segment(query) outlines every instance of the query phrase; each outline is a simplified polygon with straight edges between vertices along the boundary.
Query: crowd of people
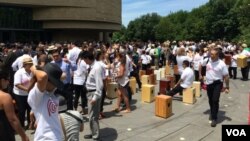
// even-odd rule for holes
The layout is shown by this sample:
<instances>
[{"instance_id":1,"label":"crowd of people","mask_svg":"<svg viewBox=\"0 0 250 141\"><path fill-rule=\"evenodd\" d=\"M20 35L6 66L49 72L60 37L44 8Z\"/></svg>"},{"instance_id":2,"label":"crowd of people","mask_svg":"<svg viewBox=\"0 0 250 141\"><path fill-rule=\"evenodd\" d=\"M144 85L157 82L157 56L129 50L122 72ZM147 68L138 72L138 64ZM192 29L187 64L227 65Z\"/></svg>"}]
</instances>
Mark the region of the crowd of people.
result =
<instances>
[{"instance_id":1,"label":"crowd of people","mask_svg":"<svg viewBox=\"0 0 250 141\"><path fill-rule=\"evenodd\" d=\"M37 44L32 43L28 44L15 43L11 44L0 43L0 60L1 64L0 69L1 88L0 95L0 125L9 131L0 129L0 138L9 141L15 140L13 128L21 136L23 141L27 141L28 139L23 129L36 128L34 140L43 140L48 139L56 141L69 140L79 140L79 132L83 130L83 114L89 114L89 119L90 133L83 137L87 139L100 140L100 133L99 120L105 117L104 112L104 101L106 97L107 82L114 81L118 83L118 98L114 110L116 112L131 113L131 108L132 92L129 86L129 77L135 77L137 82L139 92L142 86L139 75L139 70L146 70L153 66L157 69L168 65L172 67L176 65L178 69L175 74L176 86L171 90L166 92L166 94L172 96L191 86L193 81L200 81L207 86L207 93L209 99L211 126L215 128L219 106L220 90L225 82L225 91L229 93L229 78L237 79L237 59L240 54L250 58L250 50L244 42L238 44L221 41L211 42L176 41L156 42L149 41L147 42L134 42L107 44L100 42L71 42L46 44L41 42ZM241 69L243 81L247 81L250 67L250 59L247 59L247 65ZM230 64L225 64L223 60L225 54L231 56ZM79 97L81 102L79 110Z\"/></svg>"}]
</instances>

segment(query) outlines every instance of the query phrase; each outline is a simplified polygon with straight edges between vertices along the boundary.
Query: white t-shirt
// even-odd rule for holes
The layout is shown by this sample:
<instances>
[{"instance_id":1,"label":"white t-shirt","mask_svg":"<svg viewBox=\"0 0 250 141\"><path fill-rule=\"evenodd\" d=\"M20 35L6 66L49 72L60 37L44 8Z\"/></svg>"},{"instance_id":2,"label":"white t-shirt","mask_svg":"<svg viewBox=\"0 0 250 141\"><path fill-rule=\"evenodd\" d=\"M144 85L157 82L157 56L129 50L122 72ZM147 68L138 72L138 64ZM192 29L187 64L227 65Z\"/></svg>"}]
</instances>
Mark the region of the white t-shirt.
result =
<instances>
[{"instance_id":1,"label":"white t-shirt","mask_svg":"<svg viewBox=\"0 0 250 141\"><path fill-rule=\"evenodd\" d=\"M182 86L180 87L186 88L191 87L193 83L194 79L194 74L193 70L189 67L186 67L183 71L183 72L181 76L181 78L183 81L180 85Z\"/></svg>"},{"instance_id":2,"label":"white t-shirt","mask_svg":"<svg viewBox=\"0 0 250 141\"><path fill-rule=\"evenodd\" d=\"M70 51L69 49L68 58L70 62L71 60L71 63L76 64L76 61L81 51L81 49L77 47L73 47Z\"/></svg>"},{"instance_id":3,"label":"white t-shirt","mask_svg":"<svg viewBox=\"0 0 250 141\"><path fill-rule=\"evenodd\" d=\"M206 84L211 84L215 81L217 80L221 80L222 83L223 81L223 76L228 75L228 69L225 63L223 63L225 62L219 59L218 61L214 62L211 61L211 58L206 66Z\"/></svg>"},{"instance_id":4,"label":"white t-shirt","mask_svg":"<svg viewBox=\"0 0 250 141\"><path fill-rule=\"evenodd\" d=\"M196 53L193 60L194 66L193 65L194 69L194 70L198 71L199 70L199 66L202 60L202 55L201 57L199 53Z\"/></svg>"},{"instance_id":5,"label":"white t-shirt","mask_svg":"<svg viewBox=\"0 0 250 141\"><path fill-rule=\"evenodd\" d=\"M146 65L150 62L149 61L146 55L144 54L142 55L141 56L142 64Z\"/></svg>"},{"instance_id":6,"label":"white t-shirt","mask_svg":"<svg viewBox=\"0 0 250 141\"><path fill-rule=\"evenodd\" d=\"M148 62L148 64L150 64L152 60L152 57L150 55L146 55Z\"/></svg>"},{"instance_id":7,"label":"white t-shirt","mask_svg":"<svg viewBox=\"0 0 250 141\"><path fill-rule=\"evenodd\" d=\"M177 53L178 47L175 45L173 48L172 54L173 53L175 56Z\"/></svg>"},{"instance_id":8,"label":"white t-shirt","mask_svg":"<svg viewBox=\"0 0 250 141\"><path fill-rule=\"evenodd\" d=\"M155 48L151 48L153 49L150 49L149 53L152 57L155 53Z\"/></svg>"},{"instance_id":9,"label":"white t-shirt","mask_svg":"<svg viewBox=\"0 0 250 141\"><path fill-rule=\"evenodd\" d=\"M54 95L54 92L41 92L38 88L36 83L35 85L29 93L28 98L28 102L33 111L36 118L37 126L34 138L35 141L62 141L63 139L63 134L61 124L59 119L58 108L59 102L58 98Z\"/></svg>"},{"instance_id":10,"label":"white t-shirt","mask_svg":"<svg viewBox=\"0 0 250 141\"><path fill-rule=\"evenodd\" d=\"M148 47L146 50L146 52L150 52L151 48L152 47Z\"/></svg>"},{"instance_id":11,"label":"white t-shirt","mask_svg":"<svg viewBox=\"0 0 250 141\"><path fill-rule=\"evenodd\" d=\"M84 60L79 59L77 65L77 69L78 70L74 71L73 80L73 84L78 85L83 85L85 81L87 73L87 65Z\"/></svg>"},{"instance_id":12,"label":"white t-shirt","mask_svg":"<svg viewBox=\"0 0 250 141\"><path fill-rule=\"evenodd\" d=\"M27 92L16 87L17 84L20 84L27 88L28 88L31 79L33 76L31 72L30 74L26 72L24 68L22 68L20 69L15 73L14 78L14 86L13 90L14 94L24 96L28 96L28 92Z\"/></svg>"},{"instance_id":13,"label":"white t-shirt","mask_svg":"<svg viewBox=\"0 0 250 141\"><path fill-rule=\"evenodd\" d=\"M203 67L207 65L208 62L210 57L206 56L202 56L201 63L201 64Z\"/></svg>"},{"instance_id":14,"label":"white t-shirt","mask_svg":"<svg viewBox=\"0 0 250 141\"><path fill-rule=\"evenodd\" d=\"M97 61L100 65L102 68L102 78L103 80L106 79L107 75L106 77L106 71L107 65L102 61Z\"/></svg>"},{"instance_id":15,"label":"white t-shirt","mask_svg":"<svg viewBox=\"0 0 250 141\"><path fill-rule=\"evenodd\" d=\"M237 67L237 61L238 55L236 54L237 55L233 55L233 57L231 59L231 67Z\"/></svg>"},{"instance_id":16,"label":"white t-shirt","mask_svg":"<svg viewBox=\"0 0 250 141\"><path fill-rule=\"evenodd\" d=\"M180 76L182 74L183 70L183 66L182 65L184 60L188 60L190 63L191 60L192 59L187 56L178 56L178 54L176 58L177 60L178 69Z\"/></svg>"}]
</instances>

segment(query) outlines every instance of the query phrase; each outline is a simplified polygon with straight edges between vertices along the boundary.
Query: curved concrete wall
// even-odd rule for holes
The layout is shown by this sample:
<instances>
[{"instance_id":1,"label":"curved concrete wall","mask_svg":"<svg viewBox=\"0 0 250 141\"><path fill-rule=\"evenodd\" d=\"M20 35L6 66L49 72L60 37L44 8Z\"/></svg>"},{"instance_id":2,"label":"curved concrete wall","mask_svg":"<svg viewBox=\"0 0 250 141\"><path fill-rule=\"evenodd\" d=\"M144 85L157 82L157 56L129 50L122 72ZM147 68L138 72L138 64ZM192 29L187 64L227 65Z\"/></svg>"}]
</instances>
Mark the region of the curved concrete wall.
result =
<instances>
[{"instance_id":1,"label":"curved concrete wall","mask_svg":"<svg viewBox=\"0 0 250 141\"><path fill-rule=\"evenodd\" d=\"M111 30L111 31L115 30L119 30L121 26L121 0L41 0L0 0L0 4L7 5L21 6L33 8L33 20L39 20L43 22L43 28L48 29L61 29L65 28L70 29L70 28L75 29L98 29Z\"/></svg>"}]
</instances>

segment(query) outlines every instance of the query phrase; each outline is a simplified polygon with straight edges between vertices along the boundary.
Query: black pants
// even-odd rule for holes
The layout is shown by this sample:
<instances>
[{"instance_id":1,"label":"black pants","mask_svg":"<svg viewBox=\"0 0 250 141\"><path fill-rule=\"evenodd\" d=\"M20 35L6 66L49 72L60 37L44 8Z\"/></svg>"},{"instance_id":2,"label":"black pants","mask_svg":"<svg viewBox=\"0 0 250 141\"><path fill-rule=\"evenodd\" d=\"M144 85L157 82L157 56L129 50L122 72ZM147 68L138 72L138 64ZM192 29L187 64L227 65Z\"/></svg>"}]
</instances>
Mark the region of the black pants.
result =
<instances>
[{"instance_id":1,"label":"black pants","mask_svg":"<svg viewBox=\"0 0 250 141\"><path fill-rule=\"evenodd\" d=\"M15 98L18 109L18 116L22 127L25 127L25 114L27 111L27 119L29 125L30 122L30 116L29 116L31 108L28 103L27 101L28 97L29 96L24 96L16 95L15 93Z\"/></svg>"},{"instance_id":2,"label":"black pants","mask_svg":"<svg viewBox=\"0 0 250 141\"><path fill-rule=\"evenodd\" d=\"M167 95L172 96L173 96L178 93L182 93L184 88L179 85L177 85L177 86L172 89L172 90L167 93Z\"/></svg>"},{"instance_id":3,"label":"black pants","mask_svg":"<svg viewBox=\"0 0 250 141\"><path fill-rule=\"evenodd\" d=\"M129 81L127 85L126 83L126 86L125 86L127 90L127 93L129 101L133 100L132 99L132 92L131 88L129 84Z\"/></svg>"},{"instance_id":4,"label":"black pants","mask_svg":"<svg viewBox=\"0 0 250 141\"><path fill-rule=\"evenodd\" d=\"M177 74L173 74L175 75L175 81L176 83L180 80L181 76L182 75Z\"/></svg>"},{"instance_id":5,"label":"black pants","mask_svg":"<svg viewBox=\"0 0 250 141\"><path fill-rule=\"evenodd\" d=\"M148 67L148 65L146 64L142 64L142 70L145 70L146 71Z\"/></svg>"},{"instance_id":6,"label":"black pants","mask_svg":"<svg viewBox=\"0 0 250 141\"><path fill-rule=\"evenodd\" d=\"M243 80L248 80L249 73L250 63L250 62L246 63L248 64L245 68L241 68L241 69Z\"/></svg>"},{"instance_id":7,"label":"black pants","mask_svg":"<svg viewBox=\"0 0 250 141\"><path fill-rule=\"evenodd\" d=\"M107 88L103 87L101 100L100 107L100 112L103 112L104 108L103 109L105 99L106 97L106 89Z\"/></svg>"},{"instance_id":8,"label":"black pants","mask_svg":"<svg viewBox=\"0 0 250 141\"><path fill-rule=\"evenodd\" d=\"M75 94L74 101L74 109L77 109L78 105L78 101L80 96L81 98L81 103L82 109L83 111L86 106L87 108L87 95L86 97L87 91L85 87L82 86L84 85L74 85Z\"/></svg>"},{"instance_id":9,"label":"black pants","mask_svg":"<svg viewBox=\"0 0 250 141\"><path fill-rule=\"evenodd\" d=\"M230 78L232 78L236 79L237 77L237 67L229 67L228 69Z\"/></svg>"},{"instance_id":10,"label":"black pants","mask_svg":"<svg viewBox=\"0 0 250 141\"><path fill-rule=\"evenodd\" d=\"M138 85L139 89L141 89L141 86L142 84L139 77L139 68L134 68L134 69L130 74L130 76L136 77L135 78Z\"/></svg>"},{"instance_id":11,"label":"black pants","mask_svg":"<svg viewBox=\"0 0 250 141\"><path fill-rule=\"evenodd\" d=\"M194 70L195 76L195 81L199 81L199 71L198 70Z\"/></svg>"},{"instance_id":12,"label":"black pants","mask_svg":"<svg viewBox=\"0 0 250 141\"><path fill-rule=\"evenodd\" d=\"M61 91L57 89L55 93L55 94L59 94L63 96L64 96L67 101L67 109L69 110L73 110L73 90L71 84L64 84L63 90Z\"/></svg>"},{"instance_id":13,"label":"black pants","mask_svg":"<svg viewBox=\"0 0 250 141\"><path fill-rule=\"evenodd\" d=\"M207 93L209 101L210 111L211 116L212 120L217 120L217 116L219 108L219 102L221 90L223 84L220 80L218 81L218 80L213 83L209 85L207 85Z\"/></svg>"}]
</instances>

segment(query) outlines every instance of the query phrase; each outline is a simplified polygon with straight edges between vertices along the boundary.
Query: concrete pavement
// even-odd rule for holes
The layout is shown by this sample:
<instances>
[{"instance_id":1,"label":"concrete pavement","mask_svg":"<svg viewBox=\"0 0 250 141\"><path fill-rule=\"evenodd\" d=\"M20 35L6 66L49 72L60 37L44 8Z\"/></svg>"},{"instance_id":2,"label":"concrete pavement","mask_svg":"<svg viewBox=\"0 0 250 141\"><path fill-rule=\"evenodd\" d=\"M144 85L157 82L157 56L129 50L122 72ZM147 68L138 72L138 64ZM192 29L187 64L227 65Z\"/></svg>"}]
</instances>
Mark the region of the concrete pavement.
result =
<instances>
[{"instance_id":1,"label":"concrete pavement","mask_svg":"<svg viewBox=\"0 0 250 141\"><path fill-rule=\"evenodd\" d=\"M208 119L209 115L209 110L208 99L205 91L202 91L202 97L197 98L197 102L193 105L182 103L181 97L174 97L172 107L173 115L166 119L156 117L154 113L155 107L155 102L147 103L141 102L141 98L140 93L133 95L132 105L131 107L133 112L124 114L120 113L115 113L111 111L115 106L116 99L111 100L107 99L105 100L104 113L107 117L104 119L100 120L101 136L102 141L142 141L183 141L181 140L190 141L221 141L221 125L226 124L248 124L248 113L249 81L240 81L241 75L236 80L230 79L230 94L221 93L220 106L217 126L215 128L211 127ZM84 131L80 135L80 141L86 140L82 137L89 132L89 125L86 121ZM28 129L27 133L33 141L33 136ZM155 96L158 92L158 85L155 86ZM20 140L19 136L16 136L17 141ZM238 74L240 74L240 70L238 70Z\"/></svg>"}]
</instances>

